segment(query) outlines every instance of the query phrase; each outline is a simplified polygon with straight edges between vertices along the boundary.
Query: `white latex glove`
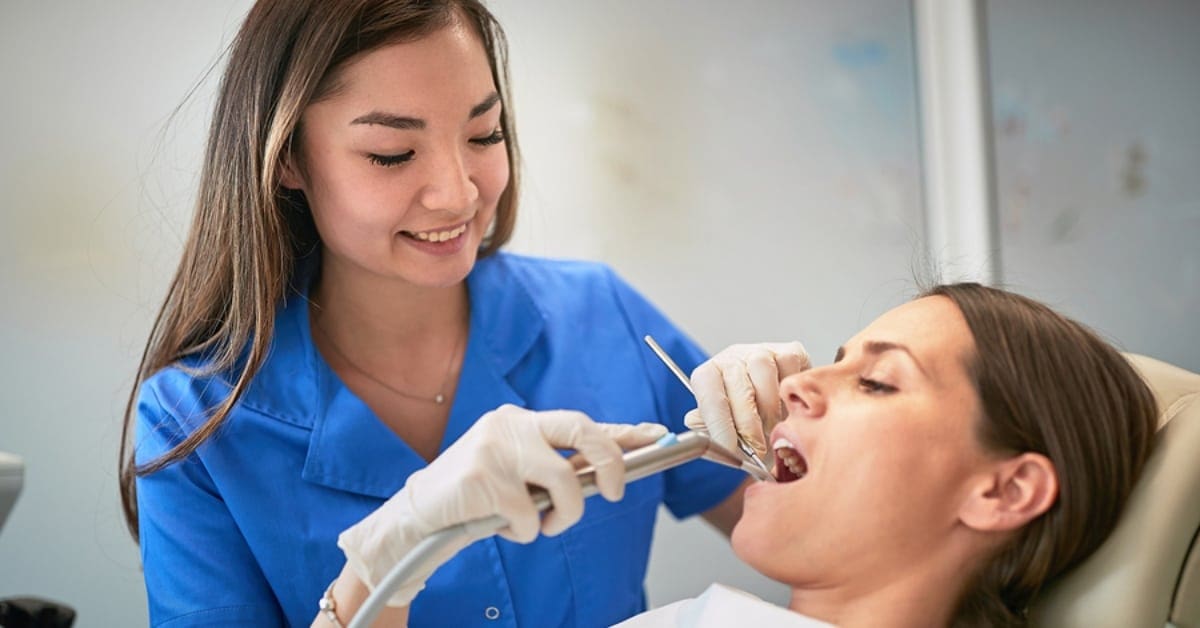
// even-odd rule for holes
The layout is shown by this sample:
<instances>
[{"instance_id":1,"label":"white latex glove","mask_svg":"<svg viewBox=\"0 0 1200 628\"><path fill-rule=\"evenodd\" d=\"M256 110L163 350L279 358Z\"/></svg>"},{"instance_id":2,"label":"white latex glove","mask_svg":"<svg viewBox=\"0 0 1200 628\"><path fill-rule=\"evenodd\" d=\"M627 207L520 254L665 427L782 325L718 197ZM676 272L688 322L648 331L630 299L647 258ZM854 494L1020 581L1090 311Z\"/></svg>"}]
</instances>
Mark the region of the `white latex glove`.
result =
<instances>
[{"instance_id":1,"label":"white latex glove","mask_svg":"<svg viewBox=\"0 0 1200 628\"><path fill-rule=\"evenodd\" d=\"M716 443L737 452L738 435L768 462L772 456L765 437L783 418L785 411L778 393L781 379L811 367L808 354L800 342L731 345L696 368L691 375L691 383L699 406L686 415L685 422L690 429L705 429Z\"/></svg>"},{"instance_id":2,"label":"white latex glove","mask_svg":"<svg viewBox=\"0 0 1200 628\"><path fill-rule=\"evenodd\" d=\"M652 443L667 432L664 426L651 423L627 425L595 423L583 413L566 410L535 412L507 404L481 417L465 434L425 468L410 475L403 489L371 514L339 535L338 542L353 572L372 590L402 558L422 540L441 528L498 514L509 522L501 536L522 543L532 542L540 531L547 535L557 535L579 520L583 512L583 493L572 462L559 453L557 449L572 449L595 468L596 484L601 495L610 501L620 500L624 492L623 448L633 448ZM396 590L387 606L407 606L439 565L481 537L459 539ZM554 508L541 519L526 485L540 486L549 493Z\"/></svg>"}]
</instances>

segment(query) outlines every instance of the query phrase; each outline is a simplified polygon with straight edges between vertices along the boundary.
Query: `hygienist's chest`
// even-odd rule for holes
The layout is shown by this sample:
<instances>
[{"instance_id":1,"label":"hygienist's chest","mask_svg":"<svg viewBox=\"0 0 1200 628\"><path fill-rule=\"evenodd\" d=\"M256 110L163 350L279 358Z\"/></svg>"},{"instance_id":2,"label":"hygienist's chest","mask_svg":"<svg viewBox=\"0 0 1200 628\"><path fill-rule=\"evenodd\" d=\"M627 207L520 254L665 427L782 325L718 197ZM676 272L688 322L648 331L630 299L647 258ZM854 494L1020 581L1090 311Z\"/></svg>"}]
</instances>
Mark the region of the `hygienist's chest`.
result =
<instances>
[{"instance_id":1,"label":"hygienist's chest","mask_svg":"<svg viewBox=\"0 0 1200 628\"><path fill-rule=\"evenodd\" d=\"M559 537L540 537L526 546L495 537L476 542L438 570L412 605L412 626L607 626L644 610L643 588L655 518L662 491L661 479L652 478L627 486L626 499L613 504L596 497L588 500L582 520Z\"/></svg>"},{"instance_id":2,"label":"hygienist's chest","mask_svg":"<svg viewBox=\"0 0 1200 628\"><path fill-rule=\"evenodd\" d=\"M613 504L595 496L587 501L581 521L559 537L540 537L526 546L494 537L474 543L446 563L431 577L411 608L411 626L606 626L644 610L643 588L655 519L663 488L660 475L627 485L625 499ZM337 534L378 507L384 501L326 489L297 487L294 500L321 504L324 515L287 505L288 499L278 499L272 508L280 514L279 525L259 526L259 531L274 530L247 539L276 595L290 618L304 615L341 568L345 559L336 545Z\"/></svg>"}]
</instances>

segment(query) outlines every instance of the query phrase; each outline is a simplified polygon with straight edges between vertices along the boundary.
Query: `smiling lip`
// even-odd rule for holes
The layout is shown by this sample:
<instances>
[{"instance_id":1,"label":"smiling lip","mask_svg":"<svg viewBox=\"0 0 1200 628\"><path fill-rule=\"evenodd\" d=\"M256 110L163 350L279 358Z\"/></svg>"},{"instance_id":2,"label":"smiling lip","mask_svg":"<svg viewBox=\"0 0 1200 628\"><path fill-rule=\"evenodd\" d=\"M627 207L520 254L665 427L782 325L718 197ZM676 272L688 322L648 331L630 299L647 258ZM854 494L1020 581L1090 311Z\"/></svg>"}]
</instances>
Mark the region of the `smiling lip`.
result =
<instances>
[{"instance_id":1,"label":"smiling lip","mask_svg":"<svg viewBox=\"0 0 1200 628\"><path fill-rule=\"evenodd\" d=\"M446 256L455 254L462 250L468 239L465 235L470 232L471 222L467 221L456 225L421 231L400 231L401 241L423 252L437 256Z\"/></svg>"},{"instance_id":2,"label":"smiling lip","mask_svg":"<svg viewBox=\"0 0 1200 628\"><path fill-rule=\"evenodd\" d=\"M410 231L406 230L400 232L405 236L419 241L438 242L443 242L455 239L463 234L471 221L466 221L455 225L446 227L420 231Z\"/></svg>"}]
</instances>

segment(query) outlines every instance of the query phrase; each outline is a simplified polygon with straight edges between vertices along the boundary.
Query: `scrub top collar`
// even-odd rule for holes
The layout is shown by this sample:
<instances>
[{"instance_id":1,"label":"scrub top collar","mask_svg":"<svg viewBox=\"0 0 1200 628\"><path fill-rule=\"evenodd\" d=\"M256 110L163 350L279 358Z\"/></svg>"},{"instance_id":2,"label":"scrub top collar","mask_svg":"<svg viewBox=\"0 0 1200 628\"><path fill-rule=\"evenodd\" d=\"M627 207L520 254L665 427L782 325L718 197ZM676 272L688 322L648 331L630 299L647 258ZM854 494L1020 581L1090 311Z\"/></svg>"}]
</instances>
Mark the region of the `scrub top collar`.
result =
<instances>
[{"instance_id":1,"label":"scrub top collar","mask_svg":"<svg viewBox=\"0 0 1200 628\"><path fill-rule=\"evenodd\" d=\"M386 499L400 490L409 474L428 463L389 429L342 382L317 351L310 332L308 294L319 260L312 254L299 262L296 283L299 288L287 301L277 317L275 335L270 354L240 403L247 407L287 423L312 428L309 445L301 475L304 480L335 489ZM439 452L459 438L481 415L505 403L523 406L525 401L506 378L534 346L543 329L546 320L527 288L507 267L507 255L500 253L478 261L466 280L470 304L469 330L459 382Z\"/></svg>"}]
</instances>

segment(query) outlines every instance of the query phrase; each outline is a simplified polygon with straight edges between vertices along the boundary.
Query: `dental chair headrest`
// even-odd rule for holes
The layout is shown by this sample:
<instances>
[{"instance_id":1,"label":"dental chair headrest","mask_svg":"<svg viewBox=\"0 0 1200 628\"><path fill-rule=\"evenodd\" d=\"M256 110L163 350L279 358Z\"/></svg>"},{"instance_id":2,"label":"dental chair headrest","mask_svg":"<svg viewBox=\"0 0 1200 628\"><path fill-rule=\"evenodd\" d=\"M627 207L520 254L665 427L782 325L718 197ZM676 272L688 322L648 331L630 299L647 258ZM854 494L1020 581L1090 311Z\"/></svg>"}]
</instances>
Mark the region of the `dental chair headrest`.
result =
<instances>
[{"instance_id":1,"label":"dental chair headrest","mask_svg":"<svg viewBox=\"0 0 1200 628\"><path fill-rule=\"evenodd\" d=\"M1200 626L1200 375L1139 355L1125 354L1153 390L1160 414L1156 446L1113 534L1088 560L1051 585L1031 610L1031 626L1063 628L1105 626L1136 627Z\"/></svg>"}]
</instances>

